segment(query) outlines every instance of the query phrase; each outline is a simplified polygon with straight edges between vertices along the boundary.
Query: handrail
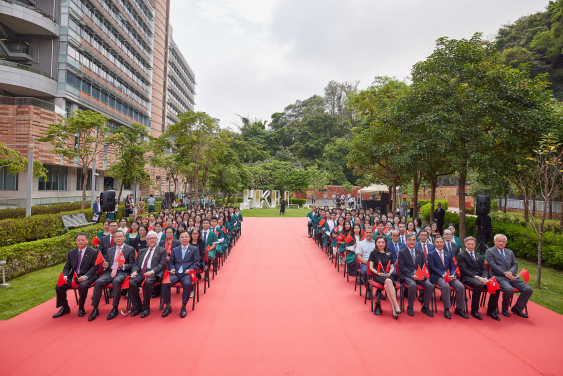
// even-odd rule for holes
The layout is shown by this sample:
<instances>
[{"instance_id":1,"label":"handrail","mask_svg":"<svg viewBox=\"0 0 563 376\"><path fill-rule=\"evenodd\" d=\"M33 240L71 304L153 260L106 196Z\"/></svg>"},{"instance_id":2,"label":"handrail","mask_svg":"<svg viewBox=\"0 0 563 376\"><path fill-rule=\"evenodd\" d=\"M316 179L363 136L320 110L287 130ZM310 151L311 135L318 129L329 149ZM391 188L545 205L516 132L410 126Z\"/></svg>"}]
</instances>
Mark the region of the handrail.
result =
<instances>
[{"instance_id":1,"label":"handrail","mask_svg":"<svg viewBox=\"0 0 563 376\"><path fill-rule=\"evenodd\" d=\"M38 74L39 74L54 80L50 75L44 72L34 68L21 64L20 64L5 60L0 60L0 65L8 66L11 67L28 71Z\"/></svg>"},{"instance_id":2,"label":"handrail","mask_svg":"<svg viewBox=\"0 0 563 376\"><path fill-rule=\"evenodd\" d=\"M66 112L61 108L52 103L47 102L33 97L14 97L0 96L0 105L28 106L32 106L58 113L59 115L64 116Z\"/></svg>"}]
</instances>

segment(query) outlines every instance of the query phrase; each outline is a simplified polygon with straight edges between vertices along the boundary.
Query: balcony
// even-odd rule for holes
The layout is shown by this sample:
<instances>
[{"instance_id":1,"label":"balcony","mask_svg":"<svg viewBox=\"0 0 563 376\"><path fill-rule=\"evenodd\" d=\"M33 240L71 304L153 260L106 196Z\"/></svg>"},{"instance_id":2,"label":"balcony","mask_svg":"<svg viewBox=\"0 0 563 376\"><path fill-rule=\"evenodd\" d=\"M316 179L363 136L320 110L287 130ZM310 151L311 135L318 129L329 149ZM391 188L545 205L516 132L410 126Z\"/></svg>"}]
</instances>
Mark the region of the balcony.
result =
<instances>
[{"instance_id":1,"label":"balcony","mask_svg":"<svg viewBox=\"0 0 563 376\"><path fill-rule=\"evenodd\" d=\"M29 97L54 97L57 93L57 82L46 73L28 66L4 60L0 60L0 88L18 96Z\"/></svg>"},{"instance_id":2,"label":"balcony","mask_svg":"<svg viewBox=\"0 0 563 376\"><path fill-rule=\"evenodd\" d=\"M0 105L25 106L32 106L53 112L55 112L61 116L65 116L65 111L61 108L53 104L36 98L30 97L12 97L0 96Z\"/></svg>"},{"instance_id":3,"label":"balcony","mask_svg":"<svg viewBox=\"0 0 563 376\"><path fill-rule=\"evenodd\" d=\"M53 17L39 9L25 3L15 0L0 0L0 22L4 24L15 31L20 34L28 34L59 37L59 26Z\"/></svg>"}]
</instances>

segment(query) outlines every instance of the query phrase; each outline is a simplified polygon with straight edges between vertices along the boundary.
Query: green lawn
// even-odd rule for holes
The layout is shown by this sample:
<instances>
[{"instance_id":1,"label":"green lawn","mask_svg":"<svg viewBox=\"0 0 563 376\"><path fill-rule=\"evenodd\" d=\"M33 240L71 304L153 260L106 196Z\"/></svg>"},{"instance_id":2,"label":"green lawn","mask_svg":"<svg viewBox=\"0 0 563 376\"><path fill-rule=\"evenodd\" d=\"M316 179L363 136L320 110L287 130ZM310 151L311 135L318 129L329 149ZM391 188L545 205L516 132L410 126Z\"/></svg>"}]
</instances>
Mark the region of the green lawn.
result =
<instances>
[{"instance_id":1,"label":"green lawn","mask_svg":"<svg viewBox=\"0 0 563 376\"><path fill-rule=\"evenodd\" d=\"M281 217L305 217L312 209L298 209L295 207L291 207L286 209L285 214L286 215L280 216L279 212L279 208L273 209L248 209L241 211L243 217Z\"/></svg>"},{"instance_id":2,"label":"green lawn","mask_svg":"<svg viewBox=\"0 0 563 376\"><path fill-rule=\"evenodd\" d=\"M509 216L515 218L517 217L523 220L524 218L524 213L522 212L508 212L508 210L506 214L501 212L494 212L495 215L504 215ZM545 224L548 225L559 225L560 222L559 219L548 219L548 215L547 214ZM536 217L537 223L541 223L541 215L536 214L535 219ZM530 224L527 225L531 226ZM531 216L531 211L530 214Z\"/></svg>"},{"instance_id":3,"label":"green lawn","mask_svg":"<svg viewBox=\"0 0 563 376\"><path fill-rule=\"evenodd\" d=\"M519 273L522 268L526 268L530 274L529 285L535 290L530 300L536 303L560 314L563 314L563 272L558 270L542 267L541 289L536 289L537 273L537 264L523 259L517 259L519 269Z\"/></svg>"}]
</instances>

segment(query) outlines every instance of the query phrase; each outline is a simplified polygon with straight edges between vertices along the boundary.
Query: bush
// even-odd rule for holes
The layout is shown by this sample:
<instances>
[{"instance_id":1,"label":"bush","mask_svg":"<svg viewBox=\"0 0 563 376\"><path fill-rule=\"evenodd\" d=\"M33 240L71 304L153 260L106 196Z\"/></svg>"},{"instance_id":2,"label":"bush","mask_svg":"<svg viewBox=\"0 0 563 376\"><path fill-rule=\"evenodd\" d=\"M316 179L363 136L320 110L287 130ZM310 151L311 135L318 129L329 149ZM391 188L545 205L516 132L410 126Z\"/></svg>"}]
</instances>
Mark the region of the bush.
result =
<instances>
[{"instance_id":1,"label":"bush","mask_svg":"<svg viewBox=\"0 0 563 376\"><path fill-rule=\"evenodd\" d=\"M102 223L69 231L63 235L31 242L17 244L5 247L0 247L0 259L7 261L6 266L6 277L10 279L37 270L58 264L66 261L67 255L69 250L75 247L75 237L80 232L86 232L91 240L95 234L103 229Z\"/></svg>"},{"instance_id":2,"label":"bush","mask_svg":"<svg viewBox=\"0 0 563 376\"><path fill-rule=\"evenodd\" d=\"M301 199L293 198L291 199L290 200L290 204L297 204L302 206L303 205L306 203L306 199Z\"/></svg>"},{"instance_id":3,"label":"bush","mask_svg":"<svg viewBox=\"0 0 563 376\"><path fill-rule=\"evenodd\" d=\"M244 201L244 197L236 197L236 203L242 203Z\"/></svg>"},{"instance_id":4,"label":"bush","mask_svg":"<svg viewBox=\"0 0 563 376\"><path fill-rule=\"evenodd\" d=\"M423 201L428 202L423 205L421 204L420 214L420 218L426 221L427 223L430 220L431 204L428 200L421 200L418 202ZM446 215L449 205L447 200L435 200L435 208L437 208L437 203L441 203L444 210L446 210Z\"/></svg>"},{"instance_id":5,"label":"bush","mask_svg":"<svg viewBox=\"0 0 563 376\"><path fill-rule=\"evenodd\" d=\"M52 214L56 214L62 212L80 210L81 206L80 201L75 203L66 203L56 204L48 206L33 206L31 209L31 215ZM17 218L22 218L26 216L26 208L9 208L5 209L0 209L0 220L10 219Z\"/></svg>"},{"instance_id":6,"label":"bush","mask_svg":"<svg viewBox=\"0 0 563 376\"><path fill-rule=\"evenodd\" d=\"M448 200L437 200L436 198L435 203L435 209L438 207L436 206L438 202L442 203L442 208L445 210L447 210L449 206L449 204ZM431 202L431 200L417 200L418 204L422 207L423 205L430 204Z\"/></svg>"},{"instance_id":7,"label":"bush","mask_svg":"<svg viewBox=\"0 0 563 376\"><path fill-rule=\"evenodd\" d=\"M62 217L63 215L84 213L87 221L92 221L93 214L91 209L84 209L75 211L63 212L56 214L47 214L0 221L0 247L8 246L43 239L50 238L61 235L64 228ZM124 206L121 206L117 215L117 219L125 215Z\"/></svg>"}]
</instances>

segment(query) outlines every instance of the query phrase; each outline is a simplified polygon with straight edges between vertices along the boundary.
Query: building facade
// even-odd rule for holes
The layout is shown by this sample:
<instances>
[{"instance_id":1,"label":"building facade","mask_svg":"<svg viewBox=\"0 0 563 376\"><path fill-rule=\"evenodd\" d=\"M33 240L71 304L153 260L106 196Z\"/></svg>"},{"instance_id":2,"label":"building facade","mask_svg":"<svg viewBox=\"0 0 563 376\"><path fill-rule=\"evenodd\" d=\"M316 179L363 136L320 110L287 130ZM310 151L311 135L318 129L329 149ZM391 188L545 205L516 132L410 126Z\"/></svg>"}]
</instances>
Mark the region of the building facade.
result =
<instances>
[{"instance_id":1,"label":"building facade","mask_svg":"<svg viewBox=\"0 0 563 376\"><path fill-rule=\"evenodd\" d=\"M152 137L159 137L165 130L167 122L181 112L194 109L195 76L172 39L169 22L170 0L21 0L1 0L0 8L0 140L27 156L29 138L42 136L49 123L56 122L78 110L91 110L108 116L111 131L135 122L145 125ZM76 165L66 163L48 149L48 145L39 145L44 147L36 148L35 158L44 163L49 172L47 179L34 179L32 192L33 204L43 204L64 201L78 201L81 197L81 173ZM9 176L6 171L0 171L0 207L25 205L27 173L21 173L16 176ZM105 173L112 158L112 148L105 146L103 158L97 158L95 184L96 195L106 189L119 189L119 184ZM138 185L136 192L162 194L169 189L164 171L147 166L155 184ZM127 187L123 194L132 193L132 187ZM89 186L92 177L90 172L88 176Z\"/></svg>"}]
</instances>

